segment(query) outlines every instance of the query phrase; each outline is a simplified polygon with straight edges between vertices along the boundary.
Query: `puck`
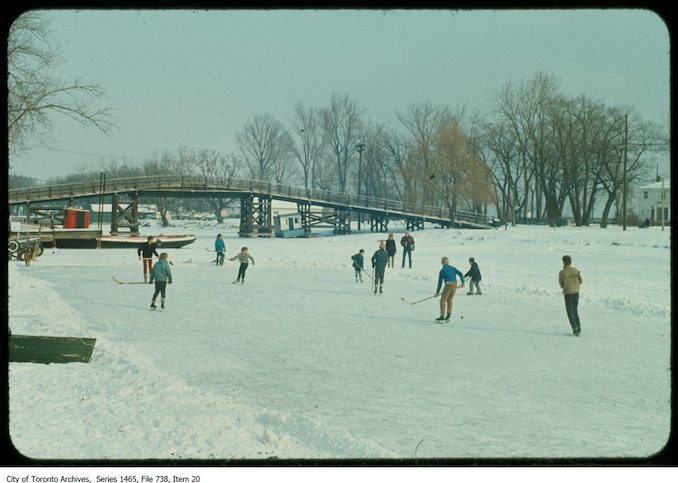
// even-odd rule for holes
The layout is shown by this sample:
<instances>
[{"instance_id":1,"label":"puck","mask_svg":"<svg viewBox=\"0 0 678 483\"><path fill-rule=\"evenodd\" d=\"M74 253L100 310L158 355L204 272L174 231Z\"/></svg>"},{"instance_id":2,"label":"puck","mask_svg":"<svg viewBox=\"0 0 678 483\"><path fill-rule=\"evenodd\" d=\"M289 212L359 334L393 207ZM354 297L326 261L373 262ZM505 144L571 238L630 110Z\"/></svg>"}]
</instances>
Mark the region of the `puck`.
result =
<instances>
[{"instance_id":1,"label":"puck","mask_svg":"<svg viewBox=\"0 0 678 483\"><path fill-rule=\"evenodd\" d=\"M463 319L465 317L462 316L459 318Z\"/></svg>"}]
</instances>

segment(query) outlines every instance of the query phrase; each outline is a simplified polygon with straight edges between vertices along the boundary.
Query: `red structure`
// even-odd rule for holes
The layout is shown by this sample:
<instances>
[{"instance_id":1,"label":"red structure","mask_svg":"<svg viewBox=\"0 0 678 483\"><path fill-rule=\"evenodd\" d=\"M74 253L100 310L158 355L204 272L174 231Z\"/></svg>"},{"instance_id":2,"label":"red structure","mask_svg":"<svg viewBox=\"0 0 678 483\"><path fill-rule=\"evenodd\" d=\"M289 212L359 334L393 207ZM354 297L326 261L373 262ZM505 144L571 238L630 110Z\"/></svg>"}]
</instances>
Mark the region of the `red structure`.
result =
<instances>
[{"instance_id":1,"label":"red structure","mask_svg":"<svg viewBox=\"0 0 678 483\"><path fill-rule=\"evenodd\" d=\"M64 220L63 224L64 228L89 228L90 220L90 214L89 210L85 210L70 208L66 208L64 211Z\"/></svg>"}]
</instances>

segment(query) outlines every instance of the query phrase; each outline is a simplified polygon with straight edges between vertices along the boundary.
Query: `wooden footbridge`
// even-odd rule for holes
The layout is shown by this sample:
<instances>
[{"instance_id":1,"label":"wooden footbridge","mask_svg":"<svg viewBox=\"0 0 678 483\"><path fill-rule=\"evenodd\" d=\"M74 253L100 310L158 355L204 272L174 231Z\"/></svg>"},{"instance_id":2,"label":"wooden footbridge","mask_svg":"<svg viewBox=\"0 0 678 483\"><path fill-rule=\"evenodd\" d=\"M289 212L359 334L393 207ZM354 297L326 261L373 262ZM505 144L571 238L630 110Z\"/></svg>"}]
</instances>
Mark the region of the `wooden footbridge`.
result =
<instances>
[{"instance_id":1,"label":"wooden footbridge","mask_svg":"<svg viewBox=\"0 0 678 483\"><path fill-rule=\"evenodd\" d=\"M26 188L9 189L8 196L10 206L25 205L34 210L46 203L67 200L71 205L75 199L92 198L99 200L111 198L112 204L112 231L119 226L127 226L138 232L137 206L140 197L219 197L240 199L240 237L271 236L273 232L272 200L279 200L296 203L306 235L310 235L312 226L333 226L335 233L351 233L351 222L358 221L358 229L362 221L372 231L383 232L388 231L388 223L395 220L404 221L408 230L424 229L424 222L444 227L473 228L489 228L491 219L487 215L465 211L456 211L452 217L446 208L407 203L400 201L284 185L270 182L236 178L210 179L194 176L148 176L144 177L109 179L64 184L35 186Z\"/></svg>"}]
</instances>

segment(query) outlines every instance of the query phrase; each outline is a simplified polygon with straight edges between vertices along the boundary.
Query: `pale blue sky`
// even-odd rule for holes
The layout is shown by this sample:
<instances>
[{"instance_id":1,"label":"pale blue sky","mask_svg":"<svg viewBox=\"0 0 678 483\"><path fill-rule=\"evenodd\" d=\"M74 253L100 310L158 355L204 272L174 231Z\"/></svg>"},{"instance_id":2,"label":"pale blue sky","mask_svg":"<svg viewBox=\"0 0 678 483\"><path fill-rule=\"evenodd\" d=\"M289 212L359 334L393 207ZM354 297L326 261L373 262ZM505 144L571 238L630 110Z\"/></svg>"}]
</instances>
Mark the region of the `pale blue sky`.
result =
<instances>
[{"instance_id":1,"label":"pale blue sky","mask_svg":"<svg viewBox=\"0 0 678 483\"><path fill-rule=\"evenodd\" d=\"M496 92L509 80L530 79L538 70L553 73L561 80L562 91L571 96L583 94L611 105L633 105L645 119L668 125L670 110L669 85L669 33L661 18L649 10L507 10L489 11L267 10L234 11L150 10L134 11L94 10L84 11L58 10L46 12L51 21L52 37L61 48L65 62L58 73L63 77L81 77L101 84L115 110L115 121L119 127L110 138L66 119L55 118L53 150L37 147L11 161L15 173L44 179L74 171L79 165L99 165L102 160L125 158L139 163L156 153L185 146L197 149L212 148L225 153L236 152L235 135L255 114L269 113L285 124L291 119L295 102L303 101L306 106L325 107L333 91L350 94L374 121L398 125L394 114L415 103L428 102L455 106L466 105L468 111L485 113L492 109Z\"/></svg>"}]
</instances>

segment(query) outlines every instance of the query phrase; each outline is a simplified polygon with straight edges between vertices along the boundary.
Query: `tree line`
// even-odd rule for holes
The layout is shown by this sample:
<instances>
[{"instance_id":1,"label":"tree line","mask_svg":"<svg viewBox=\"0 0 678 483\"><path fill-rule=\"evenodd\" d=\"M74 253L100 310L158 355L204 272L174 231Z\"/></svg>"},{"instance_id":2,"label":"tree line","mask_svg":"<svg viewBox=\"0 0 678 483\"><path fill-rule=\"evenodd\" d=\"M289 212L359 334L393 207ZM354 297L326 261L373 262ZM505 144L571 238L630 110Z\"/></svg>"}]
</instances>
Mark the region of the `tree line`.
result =
<instances>
[{"instance_id":1,"label":"tree line","mask_svg":"<svg viewBox=\"0 0 678 483\"><path fill-rule=\"evenodd\" d=\"M199 175L211 180L235 176L441 207L447 210L452 220L456 209L486 212L493 205L499 218L508 223L524 220L555 225L568 207L577 225L589 225L597 202L603 204L601 226L606 227L613 207L618 207L623 194L630 196L630 186L648 175L650 155L668 151L668 136L659 125L644 121L633 107L608 106L584 95L572 97L563 94L558 77L541 71L527 80L505 83L497 93L490 113L468 115L466 107L453 109L447 104L419 103L395 111L396 126L374 122L367 113L348 93L333 92L326 106L307 106L297 101L292 119L280 120L268 113L254 114L234 137L238 151L226 154L207 149L181 148L175 153L168 151L139 164L130 162L109 163L100 169L82 167L77 173L49 181L62 182L98 177L102 169L110 176L133 176L159 174ZM18 147L43 122L44 112L22 113L22 103L11 101L22 89L10 87L10 143ZM82 113L78 120L106 131L109 111L81 103L74 110ZM226 202L217 198L204 201L218 214ZM161 213L183 200L158 200ZM23 71L10 65L10 79L21 77ZM12 186L31 181L10 176ZM75 84L85 95L90 94L83 84Z\"/></svg>"}]
</instances>

